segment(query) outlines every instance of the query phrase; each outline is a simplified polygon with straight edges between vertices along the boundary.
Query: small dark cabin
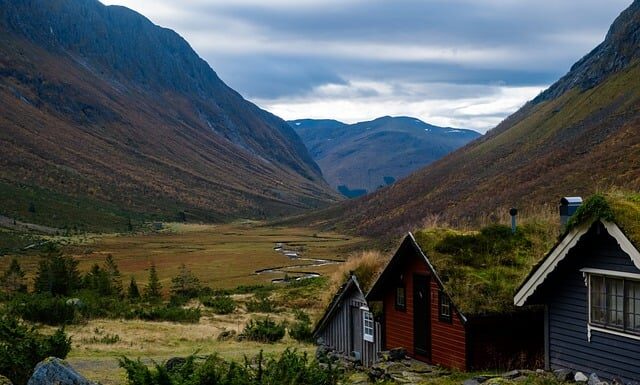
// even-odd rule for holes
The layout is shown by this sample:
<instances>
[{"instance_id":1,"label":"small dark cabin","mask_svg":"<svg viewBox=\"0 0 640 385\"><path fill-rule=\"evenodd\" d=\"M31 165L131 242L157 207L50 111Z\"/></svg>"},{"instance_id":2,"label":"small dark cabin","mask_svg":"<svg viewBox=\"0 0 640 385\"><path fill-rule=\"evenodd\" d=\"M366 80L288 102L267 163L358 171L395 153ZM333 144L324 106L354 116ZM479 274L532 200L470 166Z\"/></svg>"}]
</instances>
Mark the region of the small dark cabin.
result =
<instances>
[{"instance_id":1,"label":"small dark cabin","mask_svg":"<svg viewBox=\"0 0 640 385\"><path fill-rule=\"evenodd\" d=\"M352 275L341 287L336 293L322 318L318 322L313 333L314 339L319 343L346 357L350 357L361 361L362 365L368 367L376 361L377 353L381 351L381 324L375 320L373 312L369 309L367 302L356 277Z\"/></svg>"},{"instance_id":2,"label":"small dark cabin","mask_svg":"<svg viewBox=\"0 0 640 385\"><path fill-rule=\"evenodd\" d=\"M544 326L545 364L548 370L564 368L587 373L595 372L602 378L610 380L617 378L625 382L640 380L640 254L637 247L640 240L640 206L636 201L619 198L596 196L587 201L576 213L566 233L551 251L532 271L516 293L514 300L516 306L544 305Z\"/></svg>"},{"instance_id":3,"label":"small dark cabin","mask_svg":"<svg viewBox=\"0 0 640 385\"><path fill-rule=\"evenodd\" d=\"M532 366L542 359L543 320L541 312L535 309L523 312L512 306L507 310L497 313L477 312L465 304L456 302L458 287L450 281L443 281L437 269L421 249L413 234L409 232L365 298L370 302L381 302L383 311L382 349L405 348L409 356L425 362L465 371L491 368L504 369L513 367ZM479 291L477 297L468 302L488 300ZM505 301L508 305L511 301L510 293Z\"/></svg>"}]
</instances>

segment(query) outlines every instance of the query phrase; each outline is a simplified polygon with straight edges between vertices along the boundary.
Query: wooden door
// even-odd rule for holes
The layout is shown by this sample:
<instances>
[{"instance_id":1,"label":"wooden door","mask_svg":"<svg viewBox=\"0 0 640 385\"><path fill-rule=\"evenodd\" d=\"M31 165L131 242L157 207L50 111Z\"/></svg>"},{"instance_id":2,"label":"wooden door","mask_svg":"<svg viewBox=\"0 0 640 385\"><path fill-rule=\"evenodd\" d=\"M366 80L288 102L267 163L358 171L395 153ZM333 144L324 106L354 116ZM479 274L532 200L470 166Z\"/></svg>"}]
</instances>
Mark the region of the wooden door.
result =
<instances>
[{"instance_id":1,"label":"wooden door","mask_svg":"<svg viewBox=\"0 0 640 385\"><path fill-rule=\"evenodd\" d=\"M430 312L430 279L427 275L413 275L413 290L414 340L414 353L431 359Z\"/></svg>"}]
</instances>

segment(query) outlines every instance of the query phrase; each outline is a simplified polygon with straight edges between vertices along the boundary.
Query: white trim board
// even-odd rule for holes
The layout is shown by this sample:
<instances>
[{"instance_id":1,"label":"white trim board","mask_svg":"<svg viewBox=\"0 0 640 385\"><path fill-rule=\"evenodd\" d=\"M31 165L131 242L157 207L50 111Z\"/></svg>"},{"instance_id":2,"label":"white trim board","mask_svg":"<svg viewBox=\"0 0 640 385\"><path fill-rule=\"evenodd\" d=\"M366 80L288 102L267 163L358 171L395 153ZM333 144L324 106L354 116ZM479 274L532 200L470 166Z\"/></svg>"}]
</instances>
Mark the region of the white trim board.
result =
<instances>
[{"instance_id":1,"label":"white trim board","mask_svg":"<svg viewBox=\"0 0 640 385\"><path fill-rule=\"evenodd\" d=\"M589 268L584 268L579 271L586 274L591 274L621 278L627 278L636 280L640 280L640 274L636 273L631 273L618 271Z\"/></svg>"},{"instance_id":2,"label":"white trim board","mask_svg":"<svg viewBox=\"0 0 640 385\"><path fill-rule=\"evenodd\" d=\"M527 300L555 269L560 262L565 259L571 249L577 244L584 234L590 229L594 222L580 226L574 229L562 239L555 249L548 255L544 261L534 272L518 291L514 297L514 304L517 306L523 306ZM616 239L622 250L629 255L635 266L640 270L640 252L636 249L618 226L614 223L606 221L601 221L609 235Z\"/></svg>"},{"instance_id":3,"label":"white trim board","mask_svg":"<svg viewBox=\"0 0 640 385\"><path fill-rule=\"evenodd\" d=\"M640 341L640 336L613 330L601 327L590 325L592 324L587 324L588 343L589 342L591 342L592 336L592 331L595 331L614 335L626 338L628 338Z\"/></svg>"}]
</instances>

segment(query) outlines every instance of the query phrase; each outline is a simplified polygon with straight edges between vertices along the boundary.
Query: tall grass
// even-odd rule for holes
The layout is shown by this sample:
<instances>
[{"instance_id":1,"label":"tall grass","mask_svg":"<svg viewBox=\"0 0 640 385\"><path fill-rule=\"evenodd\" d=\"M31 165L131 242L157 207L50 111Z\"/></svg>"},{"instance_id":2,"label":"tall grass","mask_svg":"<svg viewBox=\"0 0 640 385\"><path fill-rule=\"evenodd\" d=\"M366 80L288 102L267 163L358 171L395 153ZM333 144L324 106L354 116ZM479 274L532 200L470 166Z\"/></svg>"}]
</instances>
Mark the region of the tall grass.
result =
<instances>
[{"instance_id":1,"label":"tall grass","mask_svg":"<svg viewBox=\"0 0 640 385\"><path fill-rule=\"evenodd\" d=\"M357 252L351 255L346 262L339 266L337 270L331 275L329 287L325 294L324 303L328 303L332 297L342 284L349 278L351 274L355 275L363 291L366 293L370 288L388 260L387 256L381 252L376 250L366 250Z\"/></svg>"}]
</instances>

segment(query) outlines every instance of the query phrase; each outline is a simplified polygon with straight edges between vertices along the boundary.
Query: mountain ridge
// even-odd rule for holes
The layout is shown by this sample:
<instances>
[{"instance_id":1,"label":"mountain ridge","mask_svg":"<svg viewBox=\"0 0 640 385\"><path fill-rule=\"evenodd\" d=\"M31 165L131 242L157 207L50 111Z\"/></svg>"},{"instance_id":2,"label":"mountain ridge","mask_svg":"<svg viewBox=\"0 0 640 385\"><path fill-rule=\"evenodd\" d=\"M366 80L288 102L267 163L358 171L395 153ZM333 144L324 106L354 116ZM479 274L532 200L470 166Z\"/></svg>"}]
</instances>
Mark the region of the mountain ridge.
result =
<instances>
[{"instance_id":1,"label":"mountain ridge","mask_svg":"<svg viewBox=\"0 0 640 385\"><path fill-rule=\"evenodd\" d=\"M383 116L370 121L347 124L333 120L324 120L302 119L288 122L300 136L314 159L320 166L325 177L331 186L340 190L345 195L353 197L392 183L420 167L430 163L477 138L480 134L471 130L447 127L440 127L426 123L416 118L404 116Z\"/></svg>"},{"instance_id":2,"label":"mountain ridge","mask_svg":"<svg viewBox=\"0 0 640 385\"><path fill-rule=\"evenodd\" d=\"M150 215L169 218L186 211L195 219L220 220L241 217L261 218L285 215L335 202L339 197L324 182L320 170L292 128L284 121L247 101L226 85L180 36L170 30L156 26L144 17L123 7L105 6L94 0L50 1L36 0L0 1L0 104L2 108L0 142L5 150L0 155L0 180L7 191L44 190L61 195L56 204L65 205L69 201L90 199L96 207L120 207L129 214L119 213L114 219L122 225L130 215ZM25 202L16 197L16 202L0 207L5 215L26 219ZM52 213L43 221L60 228Z\"/></svg>"},{"instance_id":3,"label":"mountain ridge","mask_svg":"<svg viewBox=\"0 0 640 385\"><path fill-rule=\"evenodd\" d=\"M640 0L636 1L613 22L605 41L575 64L566 75L535 99L528 103L481 138L435 162L393 185L360 199L305 217L302 221L341 228L362 234L381 236L397 235L420 226L426 221L433 220L464 226L493 220L505 216L510 207L518 207L523 212L545 210L555 211L557 203L562 196L589 196L595 192L616 189L640 190L640 138L637 134L640 123L640 47L637 43L640 35Z\"/></svg>"}]
</instances>

